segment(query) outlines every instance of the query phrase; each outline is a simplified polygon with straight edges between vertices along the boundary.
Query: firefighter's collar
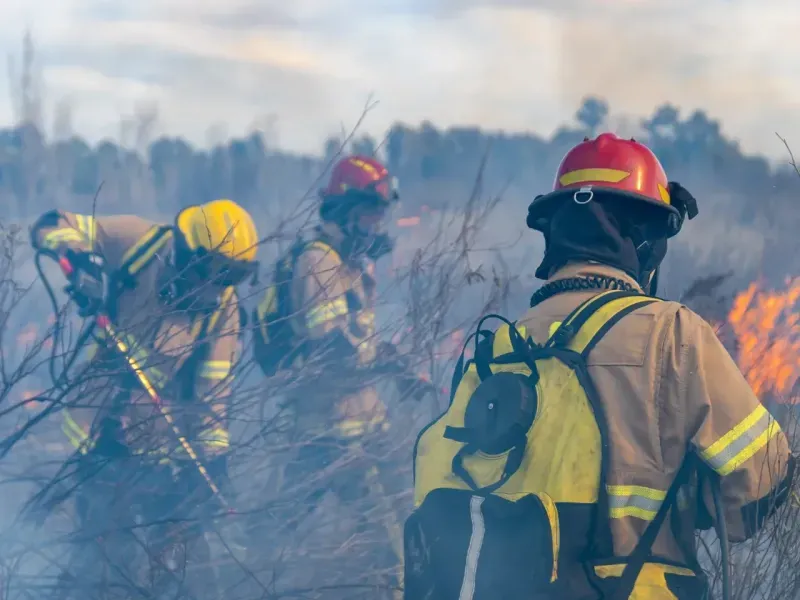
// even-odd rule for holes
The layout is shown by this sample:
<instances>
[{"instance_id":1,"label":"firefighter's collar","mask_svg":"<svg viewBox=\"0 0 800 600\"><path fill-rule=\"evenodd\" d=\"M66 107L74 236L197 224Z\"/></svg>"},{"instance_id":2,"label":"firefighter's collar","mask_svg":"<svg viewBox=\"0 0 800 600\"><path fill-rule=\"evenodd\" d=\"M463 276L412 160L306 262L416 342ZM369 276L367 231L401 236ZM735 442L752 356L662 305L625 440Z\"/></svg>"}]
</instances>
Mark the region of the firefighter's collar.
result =
<instances>
[{"instance_id":1,"label":"firefighter's collar","mask_svg":"<svg viewBox=\"0 0 800 600\"><path fill-rule=\"evenodd\" d=\"M595 261L586 261L584 262L572 262L560 268L548 278L548 282L577 277L604 276L622 280L631 285L639 291L642 291L641 285L632 277L624 271Z\"/></svg>"}]
</instances>

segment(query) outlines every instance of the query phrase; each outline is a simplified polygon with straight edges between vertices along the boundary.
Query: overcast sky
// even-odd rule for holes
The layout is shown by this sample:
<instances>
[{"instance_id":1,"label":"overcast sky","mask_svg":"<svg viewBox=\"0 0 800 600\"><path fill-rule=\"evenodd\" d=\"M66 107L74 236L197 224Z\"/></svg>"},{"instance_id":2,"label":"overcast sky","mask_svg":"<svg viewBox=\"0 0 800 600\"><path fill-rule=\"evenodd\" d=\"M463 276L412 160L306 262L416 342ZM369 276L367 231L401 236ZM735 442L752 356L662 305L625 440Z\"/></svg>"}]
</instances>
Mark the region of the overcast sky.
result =
<instances>
[{"instance_id":1,"label":"overcast sky","mask_svg":"<svg viewBox=\"0 0 800 600\"><path fill-rule=\"evenodd\" d=\"M415 124L426 118L441 126L474 123L490 129L531 130L546 134L571 117L584 94L597 94L608 98L613 112L643 115L668 99L686 111L702 108L723 121L725 132L739 139L745 149L779 157L783 149L774 134L777 130L800 148L800 0L291 0L0 0L0 50L18 55L25 26L31 26L40 52L49 122L53 120L55 102L68 102L73 108L73 127L91 139L118 136L120 116L132 114L137 104L158 103L161 131L183 135L200 145L209 140L208 130L237 135L274 114L279 144L292 150L317 151L326 135L354 124L371 93L380 104L367 116L366 129L379 136L395 119ZM14 111L7 77L0 84L0 122L10 122Z\"/></svg>"}]
</instances>

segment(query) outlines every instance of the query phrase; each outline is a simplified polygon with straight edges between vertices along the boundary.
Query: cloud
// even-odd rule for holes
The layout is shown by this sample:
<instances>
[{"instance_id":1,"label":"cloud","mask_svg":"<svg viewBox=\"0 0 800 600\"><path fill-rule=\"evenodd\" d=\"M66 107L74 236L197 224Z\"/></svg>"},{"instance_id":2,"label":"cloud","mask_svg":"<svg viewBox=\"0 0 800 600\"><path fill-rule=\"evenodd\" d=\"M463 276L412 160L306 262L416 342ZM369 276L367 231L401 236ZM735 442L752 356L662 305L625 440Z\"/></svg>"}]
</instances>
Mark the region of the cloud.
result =
<instances>
[{"instance_id":1,"label":"cloud","mask_svg":"<svg viewBox=\"0 0 800 600\"><path fill-rule=\"evenodd\" d=\"M722 121L726 130L742 138L745 146L772 154L782 152L773 133L781 128L800 141L800 124L793 108L800 99L800 81L798 77L800 42L793 30L800 19L800 6L780 0L691 2L676 0L667 11L663 4L622 7L607 11L604 18L572 18L557 50L562 74L560 92L563 102L572 103L587 92L598 93L608 98L614 110L642 114L666 99L686 109L705 108ZM678 18L678 12L686 15L682 23Z\"/></svg>"},{"instance_id":2,"label":"cloud","mask_svg":"<svg viewBox=\"0 0 800 600\"><path fill-rule=\"evenodd\" d=\"M783 151L773 131L800 141L800 123L794 109L800 99L800 38L793 29L800 18L800 5L792 0L689 0L537 0L296 0L291 3L266 0L142 0L132 4L108 0L14 0L0 25L0 50L13 51L26 24L32 24L45 62L45 80L53 103L64 95L75 99L79 126L93 139L114 130L114 113L129 113L138 101L157 101L165 131L203 143L207 126L224 121L231 132L242 133L258 116L277 114L281 145L300 151L318 151L323 136L353 124L371 93L381 102L365 121L370 132L380 135L395 119L413 123L426 119L442 125L466 124L549 133L572 116L581 98L589 92L609 98L613 111L643 116L667 100L688 111L700 108L721 119L726 132L741 139L745 149L781 156ZM10 118L10 105L0 97L0 118Z\"/></svg>"}]
</instances>

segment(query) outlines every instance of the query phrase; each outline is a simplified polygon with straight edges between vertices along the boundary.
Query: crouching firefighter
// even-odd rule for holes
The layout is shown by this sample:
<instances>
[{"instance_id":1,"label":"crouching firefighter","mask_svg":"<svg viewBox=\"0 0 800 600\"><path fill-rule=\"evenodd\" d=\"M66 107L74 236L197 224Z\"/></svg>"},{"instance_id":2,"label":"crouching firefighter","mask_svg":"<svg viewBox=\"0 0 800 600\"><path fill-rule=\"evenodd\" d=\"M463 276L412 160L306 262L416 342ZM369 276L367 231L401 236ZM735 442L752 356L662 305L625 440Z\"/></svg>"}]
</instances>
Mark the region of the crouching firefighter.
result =
<instances>
[{"instance_id":1,"label":"crouching firefighter","mask_svg":"<svg viewBox=\"0 0 800 600\"><path fill-rule=\"evenodd\" d=\"M291 434L303 440L299 456L287 467L286 478L291 486L316 482L303 494L309 511L330 487L346 502L362 500L380 485L376 464L361 465L355 457L362 455L361 445L379 444L388 426L386 409L374 384L380 375L391 375L404 394L419 397L430 389L409 372L397 350L390 344L376 340L375 321L376 281L374 276L376 260L392 251L392 239L382 230L388 211L398 198L395 180L378 160L361 156L347 156L334 165L327 187L320 192L320 223L309 240L300 239L276 265L272 283L254 313L255 356L267 377L286 372L292 379L284 409L289 416ZM334 483L317 481L313 476L333 466ZM402 554L402 534L396 522L395 554Z\"/></svg>"},{"instance_id":2,"label":"crouching firefighter","mask_svg":"<svg viewBox=\"0 0 800 600\"><path fill-rule=\"evenodd\" d=\"M787 497L794 463L784 433L754 394L709 325L687 307L655 297L658 267L665 255L668 242L697 211L694 199L680 184L669 182L655 155L642 144L606 133L577 145L562 159L552 193L537 197L529 207L527 226L545 235L545 255L536 275L547 282L533 295L530 310L514 324L505 320L493 334L479 326L472 358L457 365L449 410L422 431L415 447L415 509L405 526L407 600L557 599L566 600L685 600L702 598L707 591L693 543L695 530L725 524L729 541L751 538ZM720 488L725 510L715 511L712 490Z\"/></svg>"},{"instance_id":3,"label":"crouching firefighter","mask_svg":"<svg viewBox=\"0 0 800 600\"><path fill-rule=\"evenodd\" d=\"M73 383L75 400L65 402L63 431L75 448L75 492L81 539L94 540L76 548L65 592L79 594L78 585L94 585L106 558L118 564L106 565L106 572L117 573L130 566L131 553L137 544L130 533L132 523L174 523L148 530L151 565L174 582L183 579L173 572L185 557L189 565L208 558L203 534L209 515L220 513L223 494L231 501L227 484L228 412L234 365L240 354L240 315L235 286L255 273L258 236L252 219L246 211L228 199L182 209L172 225L157 224L136 216L91 216L51 210L38 219L30 232L34 249L58 259L69 279L67 290L83 317L94 317L95 348L86 376ZM195 598L216 597L212 570L204 567L188 578Z\"/></svg>"}]
</instances>

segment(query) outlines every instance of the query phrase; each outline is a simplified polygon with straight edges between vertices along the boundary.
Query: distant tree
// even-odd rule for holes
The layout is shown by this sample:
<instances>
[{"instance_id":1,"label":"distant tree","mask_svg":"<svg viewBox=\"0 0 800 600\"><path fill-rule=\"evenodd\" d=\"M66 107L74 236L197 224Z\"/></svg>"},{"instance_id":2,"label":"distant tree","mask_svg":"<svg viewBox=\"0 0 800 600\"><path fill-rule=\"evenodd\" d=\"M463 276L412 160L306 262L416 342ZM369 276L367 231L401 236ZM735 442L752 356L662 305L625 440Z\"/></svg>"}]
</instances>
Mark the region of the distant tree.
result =
<instances>
[{"instance_id":1,"label":"distant tree","mask_svg":"<svg viewBox=\"0 0 800 600\"><path fill-rule=\"evenodd\" d=\"M582 103L575 115L576 120L586 131L588 135L595 136L599 128L607 119L609 111L609 107L607 102L600 98L590 96L583 99Z\"/></svg>"},{"instance_id":2,"label":"distant tree","mask_svg":"<svg viewBox=\"0 0 800 600\"><path fill-rule=\"evenodd\" d=\"M704 111L695 111L682 125L681 129L682 137L696 146L711 147L715 147L721 145L722 141L721 136L721 127L719 121L710 119Z\"/></svg>"},{"instance_id":3,"label":"distant tree","mask_svg":"<svg viewBox=\"0 0 800 600\"><path fill-rule=\"evenodd\" d=\"M355 154L373 157L376 155L377 143L373 138L367 135L364 135L353 140L350 145L350 151Z\"/></svg>"},{"instance_id":4,"label":"distant tree","mask_svg":"<svg viewBox=\"0 0 800 600\"><path fill-rule=\"evenodd\" d=\"M680 122L680 114L678 109L674 106L670 104L664 104L656 109L654 113L650 118L643 120L642 126L648 133L651 139L656 140L664 139L670 141L676 139Z\"/></svg>"},{"instance_id":5,"label":"distant tree","mask_svg":"<svg viewBox=\"0 0 800 600\"><path fill-rule=\"evenodd\" d=\"M22 42L22 55L18 62L10 55L8 59L8 69L10 80L10 87L17 123L32 125L40 129L42 128L42 94L41 69L39 64L32 33L28 28L24 34Z\"/></svg>"},{"instance_id":6,"label":"distant tree","mask_svg":"<svg viewBox=\"0 0 800 600\"><path fill-rule=\"evenodd\" d=\"M323 149L323 159L326 164L334 160L337 155L341 154L343 142L341 138L337 136L330 136L325 141Z\"/></svg>"},{"instance_id":7,"label":"distant tree","mask_svg":"<svg viewBox=\"0 0 800 600\"><path fill-rule=\"evenodd\" d=\"M54 112L53 127L53 136L55 140L62 141L70 138L74 134L73 123L73 107L71 103L68 99L62 99L56 103Z\"/></svg>"},{"instance_id":8,"label":"distant tree","mask_svg":"<svg viewBox=\"0 0 800 600\"><path fill-rule=\"evenodd\" d=\"M397 173L403 168L405 160L404 151L404 143L407 131L406 127L402 125L396 125L392 127L387 136L386 145L386 152L388 167L391 171Z\"/></svg>"},{"instance_id":9,"label":"distant tree","mask_svg":"<svg viewBox=\"0 0 800 600\"><path fill-rule=\"evenodd\" d=\"M420 138L422 154L420 158L420 173L423 180L434 178L441 174L441 167L446 159L440 151L442 133L431 123L426 121L421 124L420 131Z\"/></svg>"}]
</instances>

